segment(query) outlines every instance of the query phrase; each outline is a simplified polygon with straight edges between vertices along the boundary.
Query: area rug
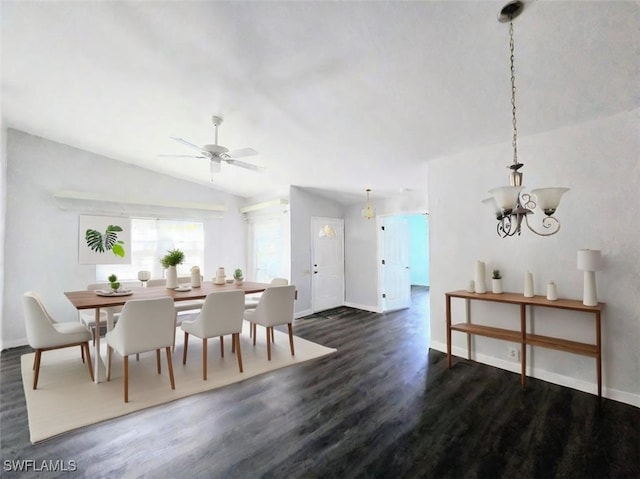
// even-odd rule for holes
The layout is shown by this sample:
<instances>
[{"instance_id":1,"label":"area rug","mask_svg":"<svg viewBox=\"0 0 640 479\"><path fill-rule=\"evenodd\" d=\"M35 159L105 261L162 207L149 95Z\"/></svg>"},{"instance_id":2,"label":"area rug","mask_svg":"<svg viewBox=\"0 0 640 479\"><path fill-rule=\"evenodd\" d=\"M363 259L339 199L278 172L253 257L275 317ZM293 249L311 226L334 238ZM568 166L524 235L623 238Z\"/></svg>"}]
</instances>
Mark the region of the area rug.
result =
<instances>
[{"instance_id":1,"label":"area rug","mask_svg":"<svg viewBox=\"0 0 640 479\"><path fill-rule=\"evenodd\" d=\"M171 391L168 374L165 351L161 356L162 373L157 375L155 351L141 354L138 362L133 355L129 360L129 403L123 403L123 360L117 353L113 354L111 381L104 381L97 384L91 382L86 365L81 360L79 347L43 352L37 391L32 389L34 352L21 356L21 369L27 407L31 443L35 443L63 433L140 410L241 381L282 368L298 364L333 353L335 349L325 347L298 337L294 337L295 356L290 355L288 334L276 331L271 361L267 360L265 331L258 326L257 345L253 346L246 323L245 330L241 336L241 348L244 373L239 372L236 355L231 352L231 335L224 338L224 358L220 357L219 338L209 339L208 350L208 381L202 380L202 341L190 335L187 365L182 364L184 334L178 328L173 363L176 389ZM103 360L103 373L106 362L106 348L102 340L101 356Z\"/></svg>"}]
</instances>

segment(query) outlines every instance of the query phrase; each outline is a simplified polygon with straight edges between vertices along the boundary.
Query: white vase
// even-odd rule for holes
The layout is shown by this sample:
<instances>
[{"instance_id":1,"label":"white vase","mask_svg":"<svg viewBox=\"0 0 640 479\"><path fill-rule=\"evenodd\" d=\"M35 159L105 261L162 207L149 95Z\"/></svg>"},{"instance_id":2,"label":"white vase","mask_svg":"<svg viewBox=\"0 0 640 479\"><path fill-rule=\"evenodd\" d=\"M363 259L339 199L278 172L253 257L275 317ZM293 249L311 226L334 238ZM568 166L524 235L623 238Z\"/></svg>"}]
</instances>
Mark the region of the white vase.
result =
<instances>
[{"instance_id":1,"label":"white vase","mask_svg":"<svg viewBox=\"0 0 640 479\"><path fill-rule=\"evenodd\" d=\"M481 261L476 261L475 268L474 280L475 290L476 293L486 293L485 267L485 263Z\"/></svg>"},{"instance_id":2,"label":"white vase","mask_svg":"<svg viewBox=\"0 0 640 479\"><path fill-rule=\"evenodd\" d=\"M534 286L532 273L528 271L528 272L525 273L524 286L524 297L534 297L535 293L534 292Z\"/></svg>"},{"instance_id":3,"label":"white vase","mask_svg":"<svg viewBox=\"0 0 640 479\"><path fill-rule=\"evenodd\" d=\"M166 288L174 289L178 286L177 275L177 270L176 266L169 266L166 270Z\"/></svg>"},{"instance_id":4,"label":"white vase","mask_svg":"<svg viewBox=\"0 0 640 479\"><path fill-rule=\"evenodd\" d=\"M556 284L552 281L548 283L547 288L547 299L551 301L556 301L558 298Z\"/></svg>"},{"instance_id":5,"label":"white vase","mask_svg":"<svg viewBox=\"0 0 640 479\"><path fill-rule=\"evenodd\" d=\"M502 279L500 278L492 278L492 292L495 294L502 294L503 292Z\"/></svg>"}]
</instances>

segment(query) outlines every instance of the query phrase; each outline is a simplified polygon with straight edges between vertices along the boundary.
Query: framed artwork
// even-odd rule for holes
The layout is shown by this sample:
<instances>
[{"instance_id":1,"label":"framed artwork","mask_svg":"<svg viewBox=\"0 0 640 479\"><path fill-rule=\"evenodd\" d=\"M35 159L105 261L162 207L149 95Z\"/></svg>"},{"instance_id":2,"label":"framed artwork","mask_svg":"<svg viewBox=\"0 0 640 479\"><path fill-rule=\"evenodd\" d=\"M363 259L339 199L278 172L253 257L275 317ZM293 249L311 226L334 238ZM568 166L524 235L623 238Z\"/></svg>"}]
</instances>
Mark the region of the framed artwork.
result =
<instances>
[{"instance_id":1,"label":"framed artwork","mask_svg":"<svg viewBox=\"0 0 640 479\"><path fill-rule=\"evenodd\" d=\"M131 264L131 222L129 218L119 217L99 216L79 215L79 264Z\"/></svg>"}]
</instances>

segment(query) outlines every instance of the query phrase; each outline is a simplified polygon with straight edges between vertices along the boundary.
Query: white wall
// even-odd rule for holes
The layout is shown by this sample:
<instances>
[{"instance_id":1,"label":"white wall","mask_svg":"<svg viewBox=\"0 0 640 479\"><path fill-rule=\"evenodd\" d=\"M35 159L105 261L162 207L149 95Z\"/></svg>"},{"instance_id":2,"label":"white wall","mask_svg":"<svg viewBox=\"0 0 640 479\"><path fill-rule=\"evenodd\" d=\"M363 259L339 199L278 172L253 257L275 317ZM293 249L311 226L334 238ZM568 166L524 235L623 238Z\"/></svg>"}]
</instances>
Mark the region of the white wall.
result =
<instances>
[{"instance_id":1,"label":"white wall","mask_svg":"<svg viewBox=\"0 0 640 479\"><path fill-rule=\"evenodd\" d=\"M362 205L356 205L347 209L345 213L345 304L352 307L376 312L380 311L380 303L378 295L378 263L377 240L377 223L376 218L369 220L361 216Z\"/></svg>"},{"instance_id":2,"label":"white wall","mask_svg":"<svg viewBox=\"0 0 640 479\"><path fill-rule=\"evenodd\" d=\"M108 194L116 198L142 198L146 200L225 204L228 208L222 219L203 218L205 226L205 264L200 266L206 280L213 277L218 266L225 266L228 272L237 267L245 268L245 233L244 222L238 210L240 198L74 148L11 129L7 131L7 172L4 271L7 278L2 295L2 325L0 347L4 349L26 343L22 313L21 296L25 291L34 290L41 296L45 305L58 320L77 320L77 313L64 295L64 291L82 289L95 280L95 266L78 265L78 211L65 211L58 208L53 196L55 190L74 190ZM176 210L158 207L154 216L172 219L180 219ZM137 216L135 211L125 209L123 214ZM190 212L191 219L198 213Z\"/></svg>"},{"instance_id":3,"label":"white wall","mask_svg":"<svg viewBox=\"0 0 640 479\"><path fill-rule=\"evenodd\" d=\"M602 119L524 138L519 141L519 159L526 165L523 169L525 190L545 186L567 186L572 188L564 197L556 214L563 226L557 235L546 238L539 237L525 229L520 237L501 239L496 234L494 216L480 204L490 188L507 184L507 166L511 161L511 148L509 143L478 149L431 162L429 166L430 246L431 260L431 327L432 347L446 352L445 292L465 288L473 273L475 260L486 260L488 270L497 267L503 271L505 291L523 292L523 274L529 269L534 275L536 294L545 294L547 281L555 280L560 297L582 299L582 273L576 269L577 250L581 248L601 249L604 257L604 270L597 273L599 300L606 303L603 318L603 390L604 396L640 406L640 222L637 210L640 203L640 159L638 110ZM595 393L595 362L593 358L533 347L528 351L531 376ZM594 342L593 316L586 314L554 311L537 308L534 312L535 331L581 341ZM475 344L478 360L518 372L519 364L507 361L507 343L487 338L476 338ZM472 317L491 316L490 324L518 327L518 312L515 307L499 304L473 304ZM454 354L466 355L466 335L453 333ZM453 309L459 321L463 312L461 303Z\"/></svg>"}]
</instances>

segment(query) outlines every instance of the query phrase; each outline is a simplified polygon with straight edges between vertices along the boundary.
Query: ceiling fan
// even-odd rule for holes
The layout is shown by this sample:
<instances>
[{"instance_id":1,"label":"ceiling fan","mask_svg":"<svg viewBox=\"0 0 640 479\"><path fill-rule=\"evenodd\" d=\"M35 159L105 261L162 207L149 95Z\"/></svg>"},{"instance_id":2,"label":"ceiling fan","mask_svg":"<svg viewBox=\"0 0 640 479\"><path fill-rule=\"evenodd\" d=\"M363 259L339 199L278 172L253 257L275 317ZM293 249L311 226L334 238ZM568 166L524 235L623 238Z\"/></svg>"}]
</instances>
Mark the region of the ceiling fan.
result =
<instances>
[{"instance_id":1,"label":"ceiling fan","mask_svg":"<svg viewBox=\"0 0 640 479\"><path fill-rule=\"evenodd\" d=\"M254 171L261 171L265 168L254 164L238 160L237 158L249 157L258 155L257 151L251 148L245 148L231 151L227 148L218 144L218 126L222 123L223 119L217 116L212 116L212 120L215 130L215 144L207 144L200 147L181 138L173 137L170 138L190 148L198 151L201 155L182 155L164 154L158 156L165 157L194 158L210 159L210 170L212 174L221 171L221 166L222 162Z\"/></svg>"}]
</instances>

